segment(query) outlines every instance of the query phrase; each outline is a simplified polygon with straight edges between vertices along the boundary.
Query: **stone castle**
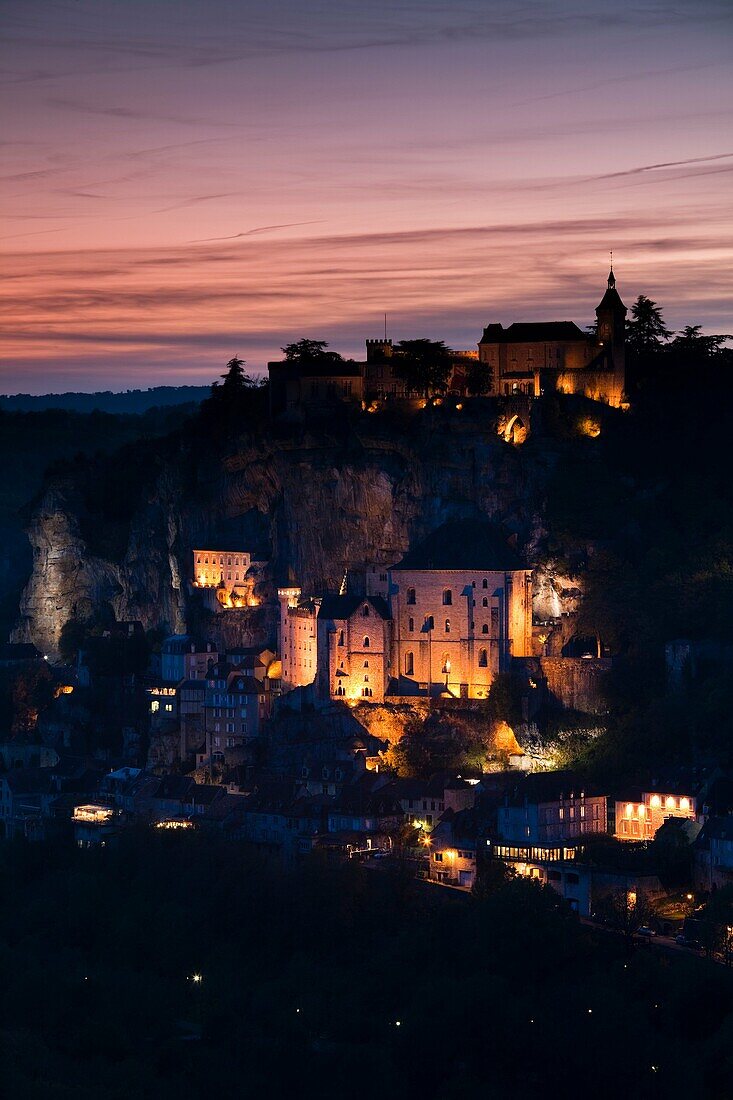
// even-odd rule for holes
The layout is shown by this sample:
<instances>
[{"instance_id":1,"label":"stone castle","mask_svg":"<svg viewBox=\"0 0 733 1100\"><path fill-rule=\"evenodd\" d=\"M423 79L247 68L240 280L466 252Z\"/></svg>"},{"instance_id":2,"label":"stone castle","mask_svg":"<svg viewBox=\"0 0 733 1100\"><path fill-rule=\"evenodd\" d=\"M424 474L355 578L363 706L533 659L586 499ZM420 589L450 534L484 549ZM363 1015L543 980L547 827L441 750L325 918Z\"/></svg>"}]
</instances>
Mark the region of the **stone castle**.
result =
<instances>
[{"instance_id":1,"label":"stone castle","mask_svg":"<svg viewBox=\"0 0 733 1100\"><path fill-rule=\"evenodd\" d=\"M614 272L611 267L604 295L596 308L596 331L589 335L571 321L516 322L506 327L494 321L485 327L476 351L453 351L449 391L459 396L466 393L465 375L467 367L477 359L488 368L488 396L525 396L532 399L550 391L580 395L618 408L625 400L625 329L627 310L617 290ZM302 416L344 402L368 407L375 402L414 399L423 395L412 392L395 371L396 362L391 339L367 339L365 360L304 364L293 362L272 362L268 364L272 415Z\"/></svg>"}]
</instances>

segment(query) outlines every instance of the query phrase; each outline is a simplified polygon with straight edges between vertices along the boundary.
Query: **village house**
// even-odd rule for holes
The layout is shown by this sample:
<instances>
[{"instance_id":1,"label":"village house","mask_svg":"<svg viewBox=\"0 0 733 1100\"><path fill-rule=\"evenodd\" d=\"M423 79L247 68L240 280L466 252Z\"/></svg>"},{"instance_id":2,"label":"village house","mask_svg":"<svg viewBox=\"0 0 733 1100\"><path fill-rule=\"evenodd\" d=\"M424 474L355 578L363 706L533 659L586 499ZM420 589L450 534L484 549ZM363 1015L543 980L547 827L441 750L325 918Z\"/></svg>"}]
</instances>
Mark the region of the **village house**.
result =
<instances>
[{"instance_id":1,"label":"village house","mask_svg":"<svg viewBox=\"0 0 733 1100\"><path fill-rule=\"evenodd\" d=\"M477 873L477 854L479 842L478 837L481 825L479 816L471 808L455 812L449 808L429 835L429 842L426 846L428 854L428 878L442 884L469 890L475 885Z\"/></svg>"},{"instance_id":2,"label":"village house","mask_svg":"<svg viewBox=\"0 0 733 1100\"><path fill-rule=\"evenodd\" d=\"M694 843L693 853L694 857L694 874L695 884L698 889L711 892L733 883L733 816L709 817Z\"/></svg>"},{"instance_id":3,"label":"village house","mask_svg":"<svg viewBox=\"0 0 733 1100\"><path fill-rule=\"evenodd\" d=\"M209 669L204 700L204 731L207 757L214 763L224 763L228 754L260 736L261 726L270 713L271 696L267 689L267 682L248 675L237 669L233 669L229 662L221 661Z\"/></svg>"},{"instance_id":4,"label":"village house","mask_svg":"<svg viewBox=\"0 0 733 1100\"><path fill-rule=\"evenodd\" d=\"M205 679L209 663L218 661L218 655L211 643L199 643L191 635L171 635L163 641L161 652L161 680L164 684L176 686L183 679Z\"/></svg>"},{"instance_id":5,"label":"village house","mask_svg":"<svg viewBox=\"0 0 733 1100\"><path fill-rule=\"evenodd\" d=\"M506 795L497 812L497 831L499 839L509 845L532 846L543 849L577 845L592 835L603 835L607 833L607 797L592 791L570 771L556 771L519 775L516 784Z\"/></svg>"},{"instance_id":6,"label":"village house","mask_svg":"<svg viewBox=\"0 0 733 1100\"><path fill-rule=\"evenodd\" d=\"M695 820L697 815L697 798L688 790L675 788L665 790L645 791L638 797L631 797L615 801L615 838L622 840L652 840L663 823L671 818Z\"/></svg>"}]
</instances>

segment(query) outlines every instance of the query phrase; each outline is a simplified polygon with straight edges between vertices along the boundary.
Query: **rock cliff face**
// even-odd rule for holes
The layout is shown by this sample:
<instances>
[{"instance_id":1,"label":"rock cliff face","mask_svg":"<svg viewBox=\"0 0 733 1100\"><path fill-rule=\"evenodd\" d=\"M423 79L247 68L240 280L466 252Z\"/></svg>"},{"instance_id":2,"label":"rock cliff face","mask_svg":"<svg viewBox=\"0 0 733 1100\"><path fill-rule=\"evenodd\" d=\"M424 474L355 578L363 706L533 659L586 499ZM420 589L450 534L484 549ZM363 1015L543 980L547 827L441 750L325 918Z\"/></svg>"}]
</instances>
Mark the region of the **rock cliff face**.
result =
<instances>
[{"instance_id":1,"label":"rock cliff face","mask_svg":"<svg viewBox=\"0 0 733 1100\"><path fill-rule=\"evenodd\" d=\"M45 653L55 653L63 624L72 617L84 618L106 603L119 619L139 619L147 629L160 625L173 632L196 629L218 643L274 642L276 584L295 581L306 591L338 587L346 570L397 560L410 544L446 520L481 512L504 523L533 558L537 555L542 533L541 504L543 486L552 462L551 451L531 440L519 448L505 443L479 413L433 410L406 431L357 429L342 436L312 430L298 435L251 434L222 456L189 455L188 461L169 459L131 520L126 550L118 562L92 554L82 535L83 506L73 484L48 484L27 530L33 549L33 572L22 598L16 638L35 642ZM202 610L190 585L192 548L215 543L223 531L245 549L257 547L270 560L257 588L264 604L251 612L213 614ZM553 610L562 605L562 595L553 594Z\"/></svg>"}]
</instances>

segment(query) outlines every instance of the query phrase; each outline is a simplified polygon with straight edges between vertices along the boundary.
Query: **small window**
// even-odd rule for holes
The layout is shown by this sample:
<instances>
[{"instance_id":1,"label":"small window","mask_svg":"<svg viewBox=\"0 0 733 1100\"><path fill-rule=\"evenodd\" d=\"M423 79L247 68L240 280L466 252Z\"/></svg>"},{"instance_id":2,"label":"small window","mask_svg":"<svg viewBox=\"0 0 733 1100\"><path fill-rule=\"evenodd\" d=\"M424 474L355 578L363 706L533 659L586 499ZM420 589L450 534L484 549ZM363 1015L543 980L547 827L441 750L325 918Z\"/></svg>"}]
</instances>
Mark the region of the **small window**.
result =
<instances>
[{"instance_id":1,"label":"small window","mask_svg":"<svg viewBox=\"0 0 733 1100\"><path fill-rule=\"evenodd\" d=\"M408 620L408 631L413 633L414 629L414 619L415 618L411 617Z\"/></svg>"},{"instance_id":2,"label":"small window","mask_svg":"<svg viewBox=\"0 0 733 1100\"><path fill-rule=\"evenodd\" d=\"M364 636L363 643L363 647L365 648L369 648L370 646L370 640L368 636Z\"/></svg>"},{"instance_id":3,"label":"small window","mask_svg":"<svg viewBox=\"0 0 733 1100\"><path fill-rule=\"evenodd\" d=\"M443 605L448 606L452 605L452 593L451 589L445 589L443 592Z\"/></svg>"},{"instance_id":4,"label":"small window","mask_svg":"<svg viewBox=\"0 0 733 1100\"><path fill-rule=\"evenodd\" d=\"M409 605L414 605L416 602L416 590L413 588L408 588L406 596L406 603Z\"/></svg>"},{"instance_id":5,"label":"small window","mask_svg":"<svg viewBox=\"0 0 733 1100\"><path fill-rule=\"evenodd\" d=\"M405 675L410 676L414 675L414 655L411 651L405 654Z\"/></svg>"},{"instance_id":6,"label":"small window","mask_svg":"<svg viewBox=\"0 0 733 1100\"><path fill-rule=\"evenodd\" d=\"M363 617L369 617L370 613L369 606L365 604L363 607L362 614Z\"/></svg>"},{"instance_id":7,"label":"small window","mask_svg":"<svg viewBox=\"0 0 733 1100\"><path fill-rule=\"evenodd\" d=\"M445 622L445 633L450 633L451 628L450 619L446 619Z\"/></svg>"},{"instance_id":8,"label":"small window","mask_svg":"<svg viewBox=\"0 0 733 1100\"><path fill-rule=\"evenodd\" d=\"M483 597L482 602L482 606L486 609L489 605L488 597Z\"/></svg>"},{"instance_id":9,"label":"small window","mask_svg":"<svg viewBox=\"0 0 733 1100\"><path fill-rule=\"evenodd\" d=\"M479 667L488 667L488 655L486 649L480 649L478 663Z\"/></svg>"},{"instance_id":10,"label":"small window","mask_svg":"<svg viewBox=\"0 0 733 1100\"><path fill-rule=\"evenodd\" d=\"M481 630L482 634L488 635L487 634L489 633L489 629L488 624L483 624Z\"/></svg>"},{"instance_id":11,"label":"small window","mask_svg":"<svg viewBox=\"0 0 733 1100\"><path fill-rule=\"evenodd\" d=\"M368 660L365 660L363 666L365 668L369 668L369 664Z\"/></svg>"},{"instance_id":12,"label":"small window","mask_svg":"<svg viewBox=\"0 0 733 1100\"><path fill-rule=\"evenodd\" d=\"M425 622L425 626L427 630L432 630L435 628L434 617L431 615L426 618Z\"/></svg>"},{"instance_id":13,"label":"small window","mask_svg":"<svg viewBox=\"0 0 733 1100\"><path fill-rule=\"evenodd\" d=\"M482 588L487 590L488 586L488 579L484 578L482 582Z\"/></svg>"},{"instance_id":14,"label":"small window","mask_svg":"<svg viewBox=\"0 0 733 1100\"><path fill-rule=\"evenodd\" d=\"M344 646L345 642L344 630L340 632L338 644L340 646Z\"/></svg>"}]
</instances>

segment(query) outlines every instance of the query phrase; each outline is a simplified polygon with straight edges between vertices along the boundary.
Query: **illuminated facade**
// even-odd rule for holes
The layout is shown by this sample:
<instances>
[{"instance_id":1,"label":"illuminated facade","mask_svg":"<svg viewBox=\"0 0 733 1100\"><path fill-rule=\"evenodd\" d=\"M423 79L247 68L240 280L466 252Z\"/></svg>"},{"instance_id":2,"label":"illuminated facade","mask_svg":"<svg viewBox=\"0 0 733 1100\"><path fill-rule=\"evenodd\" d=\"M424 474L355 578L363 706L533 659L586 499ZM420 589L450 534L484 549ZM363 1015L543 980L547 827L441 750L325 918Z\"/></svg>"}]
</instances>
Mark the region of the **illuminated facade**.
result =
<instances>
[{"instance_id":1,"label":"illuminated facade","mask_svg":"<svg viewBox=\"0 0 733 1100\"><path fill-rule=\"evenodd\" d=\"M563 393L579 394L615 406L622 404L625 386L625 320L627 311L616 289L614 272L610 270L605 294L596 309L596 333L590 337L571 321L528 323L515 323L506 328L497 323L488 324L479 343L479 359L491 369L493 395L523 394L536 398L548 387Z\"/></svg>"},{"instance_id":2,"label":"illuminated facade","mask_svg":"<svg viewBox=\"0 0 733 1100\"><path fill-rule=\"evenodd\" d=\"M325 597L319 607L317 622L317 649L318 689L321 696L341 700L383 702L388 687L391 626L389 607L384 599L371 596L342 595Z\"/></svg>"},{"instance_id":3,"label":"illuminated facade","mask_svg":"<svg viewBox=\"0 0 733 1100\"><path fill-rule=\"evenodd\" d=\"M251 555L243 551L231 551L196 549L193 553L193 583L196 588L215 589L217 598L223 607L232 608L257 606L259 602L254 593L255 581L251 571L252 563Z\"/></svg>"},{"instance_id":4,"label":"illuminated facade","mask_svg":"<svg viewBox=\"0 0 733 1100\"><path fill-rule=\"evenodd\" d=\"M507 793L503 804L497 809L497 830L500 840L510 845L535 846L546 849L576 844L589 835L607 833L607 797L587 791L572 773L559 771L529 774L519 778L513 789Z\"/></svg>"},{"instance_id":5,"label":"illuminated facade","mask_svg":"<svg viewBox=\"0 0 733 1100\"><path fill-rule=\"evenodd\" d=\"M615 835L618 840L651 840L664 822L670 818L695 819L697 811L697 799L689 794L654 792L643 792L640 800L624 800L615 802Z\"/></svg>"},{"instance_id":6,"label":"illuminated facade","mask_svg":"<svg viewBox=\"0 0 733 1100\"><path fill-rule=\"evenodd\" d=\"M443 525L390 571L393 626L392 676L397 680L397 695L446 694L460 698L486 698L496 674L509 670L511 659L532 654L532 611L531 570L525 568L488 522L468 520Z\"/></svg>"},{"instance_id":7,"label":"illuminated facade","mask_svg":"<svg viewBox=\"0 0 733 1100\"><path fill-rule=\"evenodd\" d=\"M280 604L279 633L279 648L282 664L281 686L283 693L312 684L316 678L317 668L317 617L321 600L303 598L300 587L278 588L278 596Z\"/></svg>"}]
</instances>

